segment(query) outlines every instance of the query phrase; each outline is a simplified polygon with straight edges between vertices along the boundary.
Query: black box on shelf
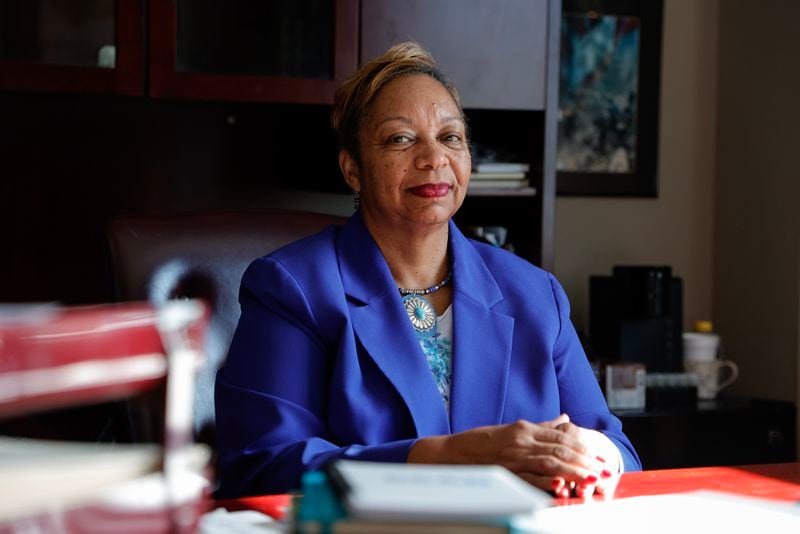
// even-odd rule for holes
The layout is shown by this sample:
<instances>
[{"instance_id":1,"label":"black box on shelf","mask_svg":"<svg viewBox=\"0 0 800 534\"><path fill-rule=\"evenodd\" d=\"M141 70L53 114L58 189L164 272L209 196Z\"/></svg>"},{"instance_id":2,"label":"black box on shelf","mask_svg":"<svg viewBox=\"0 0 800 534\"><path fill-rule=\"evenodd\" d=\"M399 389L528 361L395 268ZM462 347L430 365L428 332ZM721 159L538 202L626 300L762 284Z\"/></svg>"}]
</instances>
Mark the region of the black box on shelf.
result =
<instances>
[{"instance_id":1,"label":"black box on shelf","mask_svg":"<svg viewBox=\"0 0 800 534\"><path fill-rule=\"evenodd\" d=\"M697 403L697 386L683 386L679 387L671 386L648 386L646 390L646 406L648 410L664 407L684 406L694 408Z\"/></svg>"},{"instance_id":2,"label":"black box on shelf","mask_svg":"<svg viewBox=\"0 0 800 534\"><path fill-rule=\"evenodd\" d=\"M639 266L614 266L613 276L590 276L589 336L596 355L606 361L638 362L645 364L647 372L680 372L682 368L682 279L672 276L671 267Z\"/></svg>"}]
</instances>

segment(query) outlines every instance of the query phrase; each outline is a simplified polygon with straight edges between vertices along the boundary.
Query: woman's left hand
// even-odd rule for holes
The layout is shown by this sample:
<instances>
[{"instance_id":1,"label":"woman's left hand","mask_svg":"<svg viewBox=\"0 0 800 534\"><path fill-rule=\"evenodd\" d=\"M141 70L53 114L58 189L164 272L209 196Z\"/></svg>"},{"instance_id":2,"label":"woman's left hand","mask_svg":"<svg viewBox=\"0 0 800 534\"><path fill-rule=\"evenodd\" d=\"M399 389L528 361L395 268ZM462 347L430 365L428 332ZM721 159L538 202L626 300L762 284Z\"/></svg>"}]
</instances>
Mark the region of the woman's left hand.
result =
<instances>
[{"instance_id":1,"label":"woman's left hand","mask_svg":"<svg viewBox=\"0 0 800 534\"><path fill-rule=\"evenodd\" d=\"M554 492L557 497L568 497L572 495L582 498L588 498L595 494L611 497L619 480L622 469L620 463L621 459L618 449L610 439L598 431L581 427L570 422L567 416L563 415L555 422L559 423L553 426L581 443L586 449L586 454L596 458L604 467L596 482L592 483L585 482L579 483L572 483L562 479L561 484L554 484Z\"/></svg>"}]
</instances>

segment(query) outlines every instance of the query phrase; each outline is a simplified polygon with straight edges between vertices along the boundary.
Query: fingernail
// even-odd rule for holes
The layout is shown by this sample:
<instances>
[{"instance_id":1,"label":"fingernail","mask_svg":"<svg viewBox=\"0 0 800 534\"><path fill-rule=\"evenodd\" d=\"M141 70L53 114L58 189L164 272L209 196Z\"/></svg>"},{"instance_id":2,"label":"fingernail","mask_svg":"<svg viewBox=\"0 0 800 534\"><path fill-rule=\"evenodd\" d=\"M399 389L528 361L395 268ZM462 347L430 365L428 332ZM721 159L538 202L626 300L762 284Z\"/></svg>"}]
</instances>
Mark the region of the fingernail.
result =
<instances>
[{"instance_id":1,"label":"fingernail","mask_svg":"<svg viewBox=\"0 0 800 534\"><path fill-rule=\"evenodd\" d=\"M598 479L597 476L593 475L594 474L589 474L584 477L584 481L590 484L592 484L596 483Z\"/></svg>"},{"instance_id":2,"label":"fingernail","mask_svg":"<svg viewBox=\"0 0 800 534\"><path fill-rule=\"evenodd\" d=\"M552 485L553 489L557 489L561 486L563 485L563 480L559 478L554 478L552 481Z\"/></svg>"},{"instance_id":3,"label":"fingernail","mask_svg":"<svg viewBox=\"0 0 800 534\"><path fill-rule=\"evenodd\" d=\"M596 456L596 460L597 460L602 463L604 463L607 461L601 456Z\"/></svg>"},{"instance_id":4,"label":"fingernail","mask_svg":"<svg viewBox=\"0 0 800 534\"><path fill-rule=\"evenodd\" d=\"M570 490L566 487L565 487L561 489L559 493L559 496L563 498L569 498L570 494Z\"/></svg>"},{"instance_id":5,"label":"fingernail","mask_svg":"<svg viewBox=\"0 0 800 534\"><path fill-rule=\"evenodd\" d=\"M601 473L601 476L604 478L609 478L613 475L612 474L608 469L603 469Z\"/></svg>"}]
</instances>

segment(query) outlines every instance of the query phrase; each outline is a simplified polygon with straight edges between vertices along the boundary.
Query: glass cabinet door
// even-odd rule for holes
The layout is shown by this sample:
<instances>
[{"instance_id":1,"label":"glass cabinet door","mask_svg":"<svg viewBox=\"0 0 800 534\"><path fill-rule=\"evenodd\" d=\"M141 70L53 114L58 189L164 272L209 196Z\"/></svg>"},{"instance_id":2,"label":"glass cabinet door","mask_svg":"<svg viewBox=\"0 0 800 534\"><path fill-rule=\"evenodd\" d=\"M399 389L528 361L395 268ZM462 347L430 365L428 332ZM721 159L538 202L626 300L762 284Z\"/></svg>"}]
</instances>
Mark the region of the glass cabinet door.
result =
<instances>
[{"instance_id":1,"label":"glass cabinet door","mask_svg":"<svg viewBox=\"0 0 800 534\"><path fill-rule=\"evenodd\" d=\"M151 50L150 91L153 96L235 100L253 100L311 103L330 103L338 82L355 69L357 57L358 0L239 0L233 3L210 0L151 0L150 29Z\"/></svg>"},{"instance_id":2,"label":"glass cabinet door","mask_svg":"<svg viewBox=\"0 0 800 534\"><path fill-rule=\"evenodd\" d=\"M143 32L144 0L0 0L0 88L18 90L69 91L139 95L143 93Z\"/></svg>"}]
</instances>

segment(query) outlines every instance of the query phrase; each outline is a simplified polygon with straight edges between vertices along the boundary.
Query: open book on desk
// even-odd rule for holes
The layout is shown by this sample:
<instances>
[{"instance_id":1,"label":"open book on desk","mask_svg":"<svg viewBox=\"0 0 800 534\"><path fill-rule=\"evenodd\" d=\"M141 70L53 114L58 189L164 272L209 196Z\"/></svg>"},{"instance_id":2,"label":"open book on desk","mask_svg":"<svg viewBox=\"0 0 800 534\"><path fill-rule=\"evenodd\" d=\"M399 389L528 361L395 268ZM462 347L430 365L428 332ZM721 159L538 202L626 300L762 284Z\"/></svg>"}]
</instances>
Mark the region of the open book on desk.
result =
<instances>
[{"instance_id":1,"label":"open book on desk","mask_svg":"<svg viewBox=\"0 0 800 534\"><path fill-rule=\"evenodd\" d=\"M206 306L196 301L173 301L157 309L148 304L135 303L81 307L57 307L4 309L0 315L0 419L26 416L47 409L84 405L114 399L127 399L161 384L165 386L163 443L127 445L82 443L58 441L48 442L14 438L0 440L0 485L11 493L0 504L0 531L133 532L187 532L208 484L202 475L210 457L206 447L192 444L192 407L195 373L202 360L202 337L208 317ZM110 495L118 496L112 506L105 501ZM164 497L159 500L143 497L157 493ZM97 526L93 518L103 519Z\"/></svg>"},{"instance_id":2,"label":"open book on desk","mask_svg":"<svg viewBox=\"0 0 800 534\"><path fill-rule=\"evenodd\" d=\"M0 488L6 489L0 503L0 525L22 518L33 516L48 508L69 509L101 501L114 491L118 495L123 484L136 480L143 480L150 475L160 473L163 465L163 451L160 445L152 443L133 444L91 443L39 440L22 438L0 437ZM205 446L197 445L190 449L190 461L197 473L208 463L209 452ZM128 491L128 496L136 500L142 500ZM147 499L153 500L152 493Z\"/></svg>"}]
</instances>

